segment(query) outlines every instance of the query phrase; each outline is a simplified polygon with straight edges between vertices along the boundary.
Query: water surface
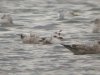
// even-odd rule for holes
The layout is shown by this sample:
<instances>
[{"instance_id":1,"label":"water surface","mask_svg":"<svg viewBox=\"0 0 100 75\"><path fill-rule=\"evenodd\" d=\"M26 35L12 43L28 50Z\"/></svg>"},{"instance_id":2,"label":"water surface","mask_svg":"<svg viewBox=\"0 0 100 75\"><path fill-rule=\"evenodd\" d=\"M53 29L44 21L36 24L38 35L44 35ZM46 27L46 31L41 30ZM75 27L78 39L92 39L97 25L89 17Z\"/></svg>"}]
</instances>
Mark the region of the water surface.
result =
<instances>
[{"instance_id":1,"label":"water surface","mask_svg":"<svg viewBox=\"0 0 100 75\"><path fill-rule=\"evenodd\" d=\"M54 32L60 30L61 28L64 32L66 39L65 41L67 45L68 44L76 42L86 43L87 42L93 42L96 40L100 40L99 38L100 38L99 33L91 33L93 28L93 23L89 22L99 17L100 13L100 1L98 0L0 0L0 18L4 13L9 14L11 14L12 17L14 22L14 26L10 27L4 27L0 25L0 71L1 75L100 75L100 55L92 54L94 55L72 55L74 54L59 44L47 45L34 45L22 44L20 38L17 34L23 33L36 32L42 35L48 36ZM59 20L58 14L59 10L64 10L65 19L63 20ZM72 11L80 11L80 15L76 16L71 15L70 12Z\"/></svg>"}]
</instances>

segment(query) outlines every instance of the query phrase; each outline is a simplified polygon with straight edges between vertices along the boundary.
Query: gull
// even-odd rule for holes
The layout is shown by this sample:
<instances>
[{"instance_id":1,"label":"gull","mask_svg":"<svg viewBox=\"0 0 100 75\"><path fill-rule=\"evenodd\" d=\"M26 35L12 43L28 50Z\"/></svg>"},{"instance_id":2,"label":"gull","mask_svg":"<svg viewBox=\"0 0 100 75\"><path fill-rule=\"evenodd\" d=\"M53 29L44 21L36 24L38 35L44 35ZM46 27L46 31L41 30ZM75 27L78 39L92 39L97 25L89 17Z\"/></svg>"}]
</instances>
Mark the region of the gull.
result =
<instances>
[{"instance_id":1,"label":"gull","mask_svg":"<svg viewBox=\"0 0 100 75\"><path fill-rule=\"evenodd\" d=\"M98 18L93 21L94 22L93 33L97 33L100 32L100 19Z\"/></svg>"},{"instance_id":2,"label":"gull","mask_svg":"<svg viewBox=\"0 0 100 75\"><path fill-rule=\"evenodd\" d=\"M60 31L54 32L54 34L49 37L43 37L41 38L41 42L44 44L53 44L62 43L60 42L64 40L64 36L62 34L62 30L58 30Z\"/></svg>"},{"instance_id":3,"label":"gull","mask_svg":"<svg viewBox=\"0 0 100 75\"><path fill-rule=\"evenodd\" d=\"M21 39L24 44L54 44L61 43L61 40L62 42L64 38L63 37L61 32L63 31L61 30L57 31L59 32L54 32L54 34L49 37L41 37L36 33L23 34L19 34Z\"/></svg>"},{"instance_id":4,"label":"gull","mask_svg":"<svg viewBox=\"0 0 100 75\"><path fill-rule=\"evenodd\" d=\"M2 26L11 26L13 23L12 17L8 14L5 14L1 17L0 22Z\"/></svg>"},{"instance_id":5,"label":"gull","mask_svg":"<svg viewBox=\"0 0 100 75\"><path fill-rule=\"evenodd\" d=\"M41 40L39 36L38 35L34 33L29 33L31 34L20 34L21 39L24 44L39 44L40 39Z\"/></svg>"},{"instance_id":6,"label":"gull","mask_svg":"<svg viewBox=\"0 0 100 75\"><path fill-rule=\"evenodd\" d=\"M64 20L65 18L64 19L65 14L64 16L64 10L59 10L58 13L58 19L60 20Z\"/></svg>"},{"instance_id":7,"label":"gull","mask_svg":"<svg viewBox=\"0 0 100 75\"><path fill-rule=\"evenodd\" d=\"M80 55L89 54L96 54L100 53L100 42L97 42L97 43L91 46L84 44L70 44L72 45L60 44L62 45L66 48L68 49L76 55Z\"/></svg>"}]
</instances>

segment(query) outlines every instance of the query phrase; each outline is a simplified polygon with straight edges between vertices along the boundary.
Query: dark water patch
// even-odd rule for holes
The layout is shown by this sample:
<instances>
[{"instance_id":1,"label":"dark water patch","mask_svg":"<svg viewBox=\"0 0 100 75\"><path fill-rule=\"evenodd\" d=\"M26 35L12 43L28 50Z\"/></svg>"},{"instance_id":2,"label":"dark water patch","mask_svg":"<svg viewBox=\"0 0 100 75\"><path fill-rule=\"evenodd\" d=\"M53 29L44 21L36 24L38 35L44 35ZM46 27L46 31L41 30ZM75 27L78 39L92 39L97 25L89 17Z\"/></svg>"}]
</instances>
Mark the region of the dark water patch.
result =
<instances>
[{"instance_id":1,"label":"dark water patch","mask_svg":"<svg viewBox=\"0 0 100 75\"><path fill-rule=\"evenodd\" d=\"M43 7L48 8L54 8L56 6L52 4L49 4Z\"/></svg>"},{"instance_id":2,"label":"dark water patch","mask_svg":"<svg viewBox=\"0 0 100 75\"><path fill-rule=\"evenodd\" d=\"M39 10L35 9L31 9L27 8L29 9L17 9L12 12L18 13L25 12L23 13L33 12L37 12Z\"/></svg>"},{"instance_id":3,"label":"dark water patch","mask_svg":"<svg viewBox=\"0 0 100 75\"><path fill-rule=\"evenodd\" d=\"M18 36L15 34L5 34L1 36L0 37L1 38L16 38Z\"/></svg>"},{"instance_id":4,"label":"dark water patch","mask_svg":"<svg viewBox=\"0 0 100 75\"><path fill-rule=\"evenodd\" d=\"M100 35L98 34L91 34L93 35L89 34L91 35L84 35L84 37L89 39L100 40Z\"/></svg>"},{"instance_id":5,"label":"dark water patch","mask_svg":"<svg viewBox=\"0 0 100 75\"><path fill-rule=\"evenodd\" d=\"M91 70L95 71L96 70L92 67L87 67L89 66L85 67L82 67L82 70L85 70L87 73L87 71L91 71Z\"/></svg>"},{"instance_id":6,"label":"dark water patch","mask_svg":"<svg viewBox=\"0 0 100 75\"><path fill-rule=\"evenodd\" d=\"M62 49L58 50L60 49L56 49L52 51L52 54L57 53L55 54L59 53L57 54L69 53L69 52L64 50L65 48L64 49L62 45Z\"/></svg>"},{"instance_id":7,"label":"dark water patch","mask_svg":"<svg viewBox=\"0 0 100 75\"><path fill-rule=\"evenodd\" d=\"M0 61L9 61L9 59L7 58L0 58Z\"/></svg>"},{"instance_id":8,"label":"dark water patch","mask_svg":"<svg viewBox=\"0 0 100 75\"><path fill-rule=\"evenodd\" d=\"M23 49L16 49L13 51L17 52L18 50L18 52L22 51L22 52L26 50Z\"/></svg>"},{"instance_id":9,"label":"dark water patch","mask_svg":"<svg viewBox=\"0 0 100 75\"><path fill-rule=\"evenodd\" d=\"M45 71L44 68L37 68L39 67L36 68L34 69L40 72Z\"/></svg>"},{"instance_id":10,"label":"dark water patch","mask_svg":"<svg viewBox=\"0 0 100 75\"><path fill-rule=\"evenodd\" d=\"M47 55L40 57L43 58L60 58L61 56L62 55L58 55L54 54L56 55Z\"/></svg>"},{"instance_id":11,"label":"dark water patch","mask_svg":"<svg viewBox=\"0 0 100 75\"><path fill-rule=\"evenodd\" d=\"M49 69L45 69L45 71L50 71L61 70L63 68L59 66L50 66L53 67Z\"/></svg>"},{"instance_id":12,"label":"dark water patch","mask_svg":"<svg viewBox=\"0 0 100 75\"><path fill-rule=\"evenodd\" d=\"M0 36L0 38L15 38L15 36L11 36L7 35L8 36Z\"/></svg>"},{"instance_id":13,"label":"dark water patch","mask_svg":"<svg viewBox=\"0 0 100 75\"><path fill-rule=\"evenodd\" d=\"M62 46L54 46L54 49L62 49L64 47Z\"/></svg>"},{"instance_id":14,"label":"dark water patch","mask_svg":"<svg viewBox=\"0 0 100 75\"><path fill-rule=\"evenodd\" d=\"M83 74L86 75L93 75L95 74ZM100 75L98 74L97 74L96 75Z\"/></svg>"},{"instance_id":15,"label":"dark water patch","mask_svg":"<svg viewBox=\"0 0 100 75\"><path fill-rule=\"evenodd\" d=\"M21 56L23 55L19 56L20 55L14 56L9 56L8 55L7 60L11 61L14 60L27 60L32 59L32 56L28 55L23 54L25 55Z\"/></svg>"},{"instance_id":16,"label":"dark water patch","mask_svg":"<svg viewBox=\"0 0 100 75\"><path fill-rule=\"evenodd\" d=\"M8 31L10 30L2 27L1 28L0 26L0 31Z\"/></svg>"},{"instance_id":17,"label":"dark water patch","mask_svg":"<svg viewBox=\"0 0 100 75\"><path fill-rule=\"evenodd\" d=\"M40 65L41 67L34 68L36 69L34 70L41 71L47 71L45 72L49 71L53 71L61 69L61 67L53 65L54 64L42 64ZM47 69L46 67L42 67L42 65L45 66L47 66Z\"/></svg>"},{"instance_id":18,"label":"dark water patch","mask_svg":"<svg viewBox=\"0 0 100 75\"><path fill-rule=\"evenodd\" d=\"M82 17L75 17L77 18L73 18L72 20L76 20L86 22L90 22L90 19Z\"/></svg>"},{"instance_id":19,"label":"dark water patch","mask_svg":"<svg viewBox=\"0 0 100 75\"><path fill-rule=\"evenodd\" d=\"M10 24L5 23L1 24L1 27L11 27L15 24Z\"/></svg>"},{"instance_id":20,"label":"dark water patch","mask_svg":"<svg viewBox=\"0 0 100 75\"><path fill-rule=\"evenodd\" d=\"M87 6L88 7L97 7L97 5L89 2L84 2L86 1L82 2L82 4Z\"/></svg>"},{"instance_id":21,"label":"dark water patch","mask_svg":"<svg viewBox=\"0 0 100 75\"><path fill-rule=\"evenodd\" d=\"M0 69L0 71L4 72L2 71L7 72L7 74L10 73L15 73L24 72L22 71L21 70L16 68L12 66L12 67L9 68L11 69ZM8 65L8 67L9 67L9 66Z\"/></svg>"},{"instance_id":22,"label":"dark water patch","mask_svg":"<svg viewBox=\"0 0 100 75\"><path fill-rule=\"evenodd\" d=\"M30 56L28 55L33 55L33 53L26 52L22 51L18 51L17 53L16 51L16 54L21 55L25 55Z\"/></svg>"},{"instance_id":23,"label":"dark water patch","mask_svg":"<svg viewBox=\"0 0 100 75\"><path fill-rule=\"evenodd\" d=\"M100 11L100 8L98 7L94 7L96 8L92 8L88 11Z\"/></svg>"},{"instance_id":24,"label":"dark water patch","mask_svg":"<svg viewBox=\"0 0 100 75\"><path fill-rule=\"evenodd\" d=\"M28 52L22 51L20 51L15 52L19 55L29 55L27 54L32 55Z\"/></svg>"},{"instance_id":25,"label":"dark water patch","mask_svg":"<svg viewBox=\"0 0 100 75\"><path fill-rule=\"evenodd\" d=\"M90 56L95 60L93 61L100 60L100 53L96 54L88 55Z\"/></svg>"},{"instance_id":26,"label":"dark water patch","mask_svg":"<svg viewBox=\"0 0 100 75\"><path fill-rule=\"evenodd\" d=\"M87 40L91 41L100 40L100 38L93 36L80 36L76 35L75 37L74 35L70 37L72 38L70 39L75 39L79 40L77 39L83 40Z\"/></svg>"},{"instance_id":27,"label":"dark water patch","mask_svg":"<svg viewBox=\"0 0 100 75\"><path fill-rule=\"evenodd\" d=\"M16 65L17 63L18 62L14 62L7 60L9 61L2 61L1 60L0 65L5 66Z\"/></svg>"},{"instance_id":28,"label":"dark water patch","mask_svg":"<svg viewBox=\"0 0 100 75\"><path fill-rule=\"evenodd\" d=\"M45 10L38 10L31 13L34 13L32 14L38 15L38 13L40 17L42 13L43 14L44 14L49 11Z\"/></svg>"},{"instance_id":29,"label":"dark water patch","mask_svg":"<svg viewBox=\"0 0 100 75\"><path fill-rule=\"evenodd\" d=\"M27 15L25 16L19 16L22 18L16 19L20 21L26 22L29 23L27 22L31 23L29 22L34 21L29 18L27 18L31 16ZM34 16L31 15L32 19ZM23 26L22 24L21 26ZM16 23L16 25L17 25L17 24ZM19 26L20 26L20 25L19 24Z\"/></svg>"},{"instance_id":30,"label":"dark water patch","mask_svg":"<svg viewBox=\"0 0 100 75\"><path fill-rule=\"evenodd\" d=\"M84 36L95 36L99 37L100 35L100 33L90 33L88 34L84 34Z\"/></svg>"},{"instance_id":31,"label":"dark water patch","mask_svg":"<svg viewBox=\"0 0 100 75\"><path fill-rule=\"evenodd\" d=\"M21 26L23 27L17 27L17 29L23 29L25 27Z\"/></svg>"},{"instance_id":32,"label":"dark water patch","mask_svg":"<svg viewBox=\"0 0 100 75\"><path fill-rule=\"evenodd\" d=\"M70 20L64 20L63 23L90 23L90 20L86 18L74 18Z\"/></svg>"},{"instance_id":33,"label":"dark water patch","mask_svg":"<svg viewBox=\"0 0 100 75\"><path fill-rule=\"evenodd\" d=\"M93 41L97 40L100 40L100 38L96 37L88 37L84 39L88 39L92 41L95 40Z\"/></svg>"},{"instance_id":34,"label":"dark water patch","mask_svg":"<svg viewBox=\"0 0 100 75\"><path fill-rule=\"evenodd\" d=\"M1 44L5 44L9 43L10 44L12 42L6 41L0 41Z\"/></svg>"},{"instance_id":35,"label":"dark water patch","mask_svg":"<svg viewBox=\"0 0 100 75\"><path fill-rule=\"evenodd\" d=\"M38 8L35 8L31 9L27 8L25 9L17 9L13 10L13 12L18 14L19 13L30 13L30 12L34 14L45 14L43 13L48 11L46 10L42 10Z\"/></svg>"},{"instance_id":36,"label":"dark water patch","mask_svg":"<svg viewBox=\"0 0 100 75\"><path fill-rule=\"evenodd\" d=\"M16 0L7 0L12 2L12 1L16 3ZM18 2L22 1L22 0L18 0ZM3 0L4 1L4 0ZM5 1L6 1L6 0Z\"/></svg>"},{"instance_id":37,"label":"dark water patch","mask_svg":"<svg viewBox=\"0 0 100 75\"><path fill-rule=\"evenodd\" d=\"M56 28L57 27L55 26L59 24L48 24L49 25L41 26L36 26L32 28L36 29L40 29L51 30Z\"/></svg>"},{"instance_id":38,"label":"dark water patch","mask_svg":"<svg viewBox=\"0 0 100 75\"><path fill-rule=\"evenodd\" d=\"M62 18L58 17L57 21L66 21L67 19L66 18Z\"/></svg>"},{"instance_id":39,"label":"dark water patch","mask_svg":"<svg viewBox=\"0 0 100 75\"><path fill-rule=\"evenodd\" d=\"M69 60L68 60L66 64L69 63L67 64L71 65L71 63L78 61L75 59L71 59Z\"/></svg>"},{"instance_id":40,"label":"dark water patch","mask_svg":"<svg viewBox=\"0 0 100 75\"><path fill-rule=\"evenodd\" d=\"M11 27L20 27L25 25L15 24Z\"/></svg>"},{"instance_id":41,"label":"dark water patch","mask_svg":"<svg viewBox=\"0 0 100 75\"><path fill-rule=\"evenodd\" d=\"M24 25L21 25L13 23L13 24L10 25L6 24L1 24L0 28L1 26L0 31L1 29L2 27L3 29L9 27L13 28L12 27L22 26Z\"/></svg>"},{"instance_id":42,"label":"dark water patch","mask_svg":"<svg viewBox=\"0 0 100 75\"><path fill-rule=\"evenodd\" d=\"M63 23L83 23L81 21L77 20L71 20L67 21L63 21Z\"/></svg>"}]
</instances>

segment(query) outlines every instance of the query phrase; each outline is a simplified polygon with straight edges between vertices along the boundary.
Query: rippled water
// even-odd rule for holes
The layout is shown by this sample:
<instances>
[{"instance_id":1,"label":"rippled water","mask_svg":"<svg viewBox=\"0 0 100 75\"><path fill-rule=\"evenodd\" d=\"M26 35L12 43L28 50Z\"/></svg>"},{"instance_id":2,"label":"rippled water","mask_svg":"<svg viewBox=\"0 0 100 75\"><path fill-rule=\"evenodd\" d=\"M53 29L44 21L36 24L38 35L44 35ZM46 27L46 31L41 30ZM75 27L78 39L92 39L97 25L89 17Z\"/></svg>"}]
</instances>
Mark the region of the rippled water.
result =
<instances>
[{"instance_id":1,"label":"rippled water","mask_svg":"<svg viewBox=\"0 0 100 75\"><path fill-rule=\"evenodd\" d=\"M48 45L34 45L22 44L20 37L16 34L31 32L37 32L41 34L39 35L43 35L47 36L54 32L55 31L62 29L64 32L66 39L64 42L68 43L67 44L75 42L90 42L90 43L96 40L100 40L99 37L100 34L92 33L93 23L89 22L100 16L100 1L98 0L0 0L0 17L5 13L9 13L12 17L14 22L14 26L10 27L6 27L0 26L0 75L100 75L100 54L96 55L97 54L89 55L73 55L69 50L58 44ZM58 20L58 15L59 10L64 10L65 19L63 20ZM72 11L78 11L76 10L80 11L80 15L78 16L74 16L69 13Z\"/></svg>"}]
</instances>

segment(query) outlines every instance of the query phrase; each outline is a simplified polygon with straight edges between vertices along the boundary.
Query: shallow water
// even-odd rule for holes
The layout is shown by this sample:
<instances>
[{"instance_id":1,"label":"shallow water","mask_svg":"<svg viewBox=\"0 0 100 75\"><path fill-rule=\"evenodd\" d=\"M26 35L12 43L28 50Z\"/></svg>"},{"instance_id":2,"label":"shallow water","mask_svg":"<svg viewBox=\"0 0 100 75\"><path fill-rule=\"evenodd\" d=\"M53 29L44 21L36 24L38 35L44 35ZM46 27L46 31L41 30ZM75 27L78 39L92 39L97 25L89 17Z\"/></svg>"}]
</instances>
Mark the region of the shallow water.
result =
<instances>
[{"instance_id":1,"label":"shallow water","mask_svg":"<svg viewBox=\"0 0 100 75\"><path fill-rule=\"evenodd\" d=\"M64 32L66 39L64 42L67 44L78 42L85 43L89 42L90 43L95 41L96 40L100 40L99 38L100 33L92 33L93 23L89 22L100 16L100 1L98 0L0 0L0 17L5 13L10 13L12 17L14 22L14 26L10 27L5 27L0 25L0 75L100 75L100 54L86 55L73 55L70 51L59 44L47 45L34 45L22 44L22 43L18 34L22 33L35 32L40 33L38 34L48 36L54 32L60 30L61 28ZM59 10L64 10L65 19L63 20L59 20L58 14ZM69 12L77 10L81 12L79 16L74 16L69 13Z\"/></svg>"}]
</instances>

